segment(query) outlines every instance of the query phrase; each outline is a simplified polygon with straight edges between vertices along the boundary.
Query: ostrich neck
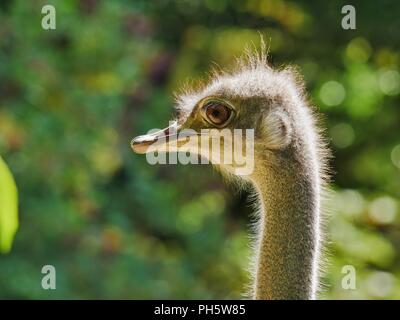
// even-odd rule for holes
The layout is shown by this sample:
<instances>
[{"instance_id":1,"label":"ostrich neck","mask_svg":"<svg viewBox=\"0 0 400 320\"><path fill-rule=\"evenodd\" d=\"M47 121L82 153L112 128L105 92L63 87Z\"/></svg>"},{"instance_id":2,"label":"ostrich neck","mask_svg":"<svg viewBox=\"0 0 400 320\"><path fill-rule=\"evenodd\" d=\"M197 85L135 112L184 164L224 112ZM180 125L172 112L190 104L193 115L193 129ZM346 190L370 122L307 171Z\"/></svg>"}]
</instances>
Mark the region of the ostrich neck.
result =
<instances>
[{"instance_id":1,"label":"ostrich neck","mask_svg":"<svg viewBox=\"0 0 400 320\"><path fill-rule=\"evenodd\" d=\"M303 166L300 161L287 163L283 161L260 169L253 181L260 197L261 221L258 242L258 252L255 279L255 299L314 299L315 295L317 279L317 264L319 240L319 194L318 175L313 165L313 161L308 162L308 167Z\"/></svg>"}]
</instances>

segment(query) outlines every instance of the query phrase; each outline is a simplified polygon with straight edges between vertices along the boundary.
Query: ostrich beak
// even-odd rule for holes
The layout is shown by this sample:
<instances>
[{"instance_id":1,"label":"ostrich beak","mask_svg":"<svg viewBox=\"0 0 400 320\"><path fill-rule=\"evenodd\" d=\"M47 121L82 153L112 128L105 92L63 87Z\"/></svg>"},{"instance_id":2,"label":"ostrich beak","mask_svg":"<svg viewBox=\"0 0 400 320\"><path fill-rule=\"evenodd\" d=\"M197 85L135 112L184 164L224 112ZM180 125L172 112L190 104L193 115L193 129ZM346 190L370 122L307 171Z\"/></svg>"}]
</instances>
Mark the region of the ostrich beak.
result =
<instances>
[{"instance_id":1,"label":"ostrich beak","mask_svg":"<svg viewBox=\"0 0 400 320\"><path fill-rule=\"evenodd\" d=\"M179 147L187 142L193 134L181 134L181 127L176 121L170 125L170 126L151 134L149 134L138 136L132 139L131 144L132 150L136 153L140 154L144 154L150 151L165 151L167 152L176 151Z\"/></svg>"}]
</instances>

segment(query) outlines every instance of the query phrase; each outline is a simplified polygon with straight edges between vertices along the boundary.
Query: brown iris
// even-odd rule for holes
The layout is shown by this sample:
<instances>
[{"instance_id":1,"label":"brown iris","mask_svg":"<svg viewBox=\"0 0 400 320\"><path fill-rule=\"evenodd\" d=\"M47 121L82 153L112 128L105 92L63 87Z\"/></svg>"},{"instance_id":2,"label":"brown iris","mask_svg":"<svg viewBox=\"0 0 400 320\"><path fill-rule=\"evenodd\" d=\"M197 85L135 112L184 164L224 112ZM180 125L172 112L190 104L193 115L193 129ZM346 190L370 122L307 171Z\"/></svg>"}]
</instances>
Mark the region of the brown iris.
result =
<instances>
[{"instance_id":1,"label":"brown iris","mask_svg":"<svg viewBox=\"0 0 400 320\"><path fill-rule=\"evenodd\" d=\"M205 104L203 108L204 108L206 117L209 122L215 125L220 126L224 124L230 119L231 115L232 112L230 108L225 105L221 102L217 101L210 101Z\"/></svg>"}]
</instances>

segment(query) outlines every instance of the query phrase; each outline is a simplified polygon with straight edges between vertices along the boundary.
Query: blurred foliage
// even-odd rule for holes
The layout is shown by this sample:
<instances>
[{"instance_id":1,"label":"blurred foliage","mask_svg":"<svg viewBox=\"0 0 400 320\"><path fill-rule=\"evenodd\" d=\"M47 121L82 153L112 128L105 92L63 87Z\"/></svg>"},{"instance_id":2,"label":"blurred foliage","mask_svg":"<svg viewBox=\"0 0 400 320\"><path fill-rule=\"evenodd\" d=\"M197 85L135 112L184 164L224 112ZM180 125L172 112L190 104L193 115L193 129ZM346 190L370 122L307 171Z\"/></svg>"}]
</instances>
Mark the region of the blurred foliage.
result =
<instances>
[{"instance_id":1,"label":"blurred foliage","mask_svg":"<svg viewBox=\"0 0 400 320\"><path fill-rule=\"evenodd\" d=\"M304 75L311 102L318 106L324 117L335 158L332 164L335 174L331 218L327 227L329 260L326 269L324 298L345 299L400 299L400 219L399 214L400 182L400 44L398 40L400 3L393 1L351 1L357 11L357 30L341 29L341 9L346 1L216 0L103 1L97 0L52 1L57 11L57 30L41 29L41 8L47 1L2 0L0 5L0 153L7 161L19 187L21 224L11 253L0 257L0 298L239 298L247 279L249 209L246 205L246 194L238 195L207 166L188 166L178 165L150 166L144 157L131 154L129 142L134 135L166 125L173 109L172 91L177 90L187 78L202 78L213 62L229 68L247 45L259 42L259 31L269 41L271 65L278 66L288 63L298 65ZM42 265L53 264L57 271L57 290L47 291L40 288ZM345 290L341 288L342 267L349 264L357 269L357 290Z\"/></svg>"},{"instance_id":2,"label":"blurred foliage","mask_svg":"<svg viewBox=\"0 0 400 320\"><path fill-rule=\"evenodd\" d=\"M0 156L0 253L8 253L11 249L13 239L16 231L18 227L18 210L17 189L12 175L9 169L6 164Z\"/></svg>"}]
</instances>

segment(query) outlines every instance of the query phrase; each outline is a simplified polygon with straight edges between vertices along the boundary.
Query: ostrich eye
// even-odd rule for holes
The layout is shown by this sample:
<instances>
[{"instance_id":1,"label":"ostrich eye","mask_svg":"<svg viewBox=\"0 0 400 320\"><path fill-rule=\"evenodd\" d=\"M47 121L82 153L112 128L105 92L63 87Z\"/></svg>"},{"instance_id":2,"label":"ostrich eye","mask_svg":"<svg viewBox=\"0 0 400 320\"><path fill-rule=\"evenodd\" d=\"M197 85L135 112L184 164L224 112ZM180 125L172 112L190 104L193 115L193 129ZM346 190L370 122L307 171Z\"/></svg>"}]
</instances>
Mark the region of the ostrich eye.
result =
<instances>
[{"instance_id":1,"label":"ostrich eye","mask_svg":"<svg viewBox=\"0 0 400 320\"><path fill-rule=\"evenodd\" d=\"M207 103L206 103L203 108L205 113L206 118L210 123L215 125L220 126L224 124L230 119L232 112L232 110L220 101L211 101Z\"/></svg>"}]
</instances>

